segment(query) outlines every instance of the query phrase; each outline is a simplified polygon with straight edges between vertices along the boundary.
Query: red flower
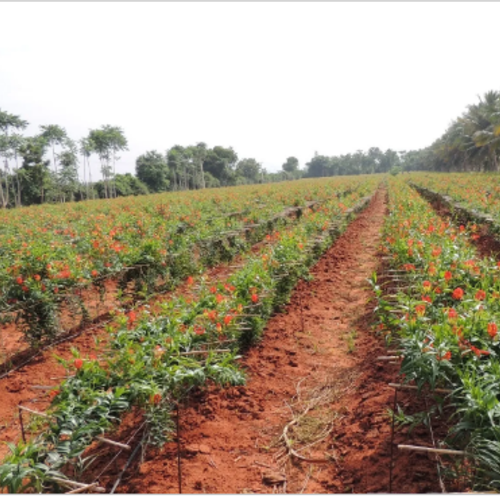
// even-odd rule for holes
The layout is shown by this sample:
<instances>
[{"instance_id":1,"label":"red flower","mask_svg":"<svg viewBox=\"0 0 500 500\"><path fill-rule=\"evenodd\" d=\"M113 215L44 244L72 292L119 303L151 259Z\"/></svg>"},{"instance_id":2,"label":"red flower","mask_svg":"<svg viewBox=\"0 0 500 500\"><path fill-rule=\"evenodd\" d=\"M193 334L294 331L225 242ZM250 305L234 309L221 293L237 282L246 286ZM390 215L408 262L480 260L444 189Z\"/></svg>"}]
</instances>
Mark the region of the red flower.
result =
<instances>
[{"instance_id":1,"label":"red flower","mask_svg":"<svg viewBox=\"0 0 500 500\"><path fill-rule=\"evenodd\" d=\"M432 303L432 301L431 297L426 295L422 295L422 300L429 303Z\"/></svg>"},{"instance_id":2,"label":"red flower","mask_svg":"<svg viewBox=\"0 0 500 500\"><path fill-rule=\"evenodd\" d=\"M215 294L217 290L217 287L216 286L212 286L210 289L210 293Z\"/></svg>"},{"instance_id":3,"label":"red flower","mask_svg":"<svg viewBox=\"0 0 500 500\"><path fill-rule=\"evenodd\" d=\"M161 402L162 396L161 398L161 394L157 393L155 394L150 396L150 403L156 405L157 405Z\"/></svg>"},{"instance_id":4,"label":"red flower","mask_svg":"<svg viewBox=\"0 0 500 500\"><path fill-rule=\"evenodd\" d=\"M471 346L471 349L474 354L478 357L479 357L482 355L488 355L491 353L488 351L482 350L475 347L476 346Z\"/></svg>"},{"instance_id":5,"label":"red flower","mask_svg":"<svg viewBox=\"0 0 500 500\"><path fill-rule=\"evenodd\" d=\"M420 304L416 306L415 309L418 316L422 316L425 314L426 306L422 304Z\"/></svg>"},{"instance_id":6,"label":"red flower","mask_svg":"<svg viewBox=\"0 0 500 500\"><path fill-rule=\"evenodd\" d=\"M488 323L487 329L487 333L493 338L497 335L498 329L496 323Z\"/></svg>"},{"instance_id":7,"label":"red flower","mask_svg":"<svg viewBox=\"0 0 500 500\"><path fill-rule=\"evenodd\" d=\"M217 323L216 328L219 333L220 331L221 333L222 329L221 323Z\"/></svg>"},{"instance_id":8,"label":"red flower","mask_svg":"<svg viewBox=\"0 0 500 500\"><path fill-rule=\"evenodd\" d=\"M218 303L222 302L224 298L223 297L221 294L217 294L216 297L216 302Z\"/></svg>"},{"instance_id":9,"label":"red flower","mask_svg":"<svg viewBox=\"0 0 500 500\"><path fill-rule=\"evenodd\" d=\"M228 325L232 320L233 319L231 315L227 315L226 317L225 315L224 321L225 325Z\"/></svg>"},{"instance_id":10,"label":"red flower","mask_svg":"<svg viewBox=\"0 0 500 500\"><path fill-rule=\"evenodd\" d=\"M193 277L191 276L190 275L187 279L187 283L189 286L193 285L194 281Z\"/></svg>"},{"instance_id":11,"label":"red flower","mask_svg":"<svg viewBox=\"0 0 500 500\"><path fill-rule=\"evenodd\" d=\"M475 299L481 301L485 299L486 297L486 292L482 290L478 290L475 295Z\"/></svg>"},{"instance_id":12,"label":"red flower","mask_svg":"<svg viewBox=\"0 0 500 500\"><path fill-rule=\"evenodd\" d=\"M41 276L37 274L35 275L34 276L35 281L39 281L38 282L41 280Z\"/></svg>"},{"instance_id":13,"label":"red flower","mask_svg":"<svg viewBox=\"0 0 500 500\"><path fill-rule=\"evenodd\" d=\"M194 330L197 335L203 335L205 333L205 329L203 327L199 326L195 326Z\"/></svg>"},{"instance_id":14,"label":"red flower","mask_svg":"<svg viewBox=\"0 0 500 500\"><path fill-rule=\"evenodd\" d=\"M456 319L458 317L458 313L452 308L451 307L448 311L448 319Z\"/></svg>"},{"instance_id":15,"label":"red flower","mask_svg":"<svg viewBox=\"0 0 500 500\"><path fill-rule=\"evenodd\" d=\"M432 285L430 281L424 281L422 284L422 285L424 289L424 290L428 291L430 290Z\"/></svg>"},{"instance_id":16,"label":"red flower","mask_svg":"<svg viewBox=\"0 0 500 500\"><path fill-rule=\"evenodd\" d=\"M463 297L464 293L463 289L459 288L457 288L453 291L452 298L456 300L461 300Z\"/></svg>"},{"instance_id":17,"label":"red flower","mask_svg":"<svg viewBox=\"0 0 500 500\"><path fill-rule=\"evenodd\" d=\"M20 275L16 280L17 284L22 285L24 281L22 277Z\"/></svg>"},{"instance_id":18,"label":"red flower","mask_svg":"<svg viewBox=\"0 0 500 500\"><path fill-rule=\"evenodd\" d=\"M99 274L97 270L92 270L91 273L92 277L97 277Z\"/></svg>"},{"instance_id":19,"label":"red flower","mask_svg":"<svg viewBox=\"0 0 500 500\"><path fill-rule=\"evenodd\" d=\"M251 299L251 300L253 303L257 303L259 299L257 294L252 294Z\"/></svg>"},{"instance_id":20,"label":"red flower","mask_svg":"<svg viewBox=\"0 0 500 500\"><path fill-rule=\"evenodd\" d=\"M78 358L74 360L74 365L79 371L83 365L83 360L79 358Z\"/></svg>"},{"instance_id":21,"label":"red flower","mask_svg":"<svg viewBox=\"0 0 500 500\"><path fill-rule=\"evenodd\" d=\"M51 399L55 398L59 393L60 395L60 391L58 390L52 390L51 392L50 390L49 396Z\"/></svg>"},{"instance_id":22,"label":"red flower","mask_svg":"<svg viewBox=\"0 0 500 500\"><path fill-rule=\"evenodd\" d=\"M452 273L450 271L446 271L444 275L444 279L448 281L451 279L452 279Z\"/></svg>"},{"instance_id":23,"label":"red flower","mask_svg":"<svg viewBox=\"0 0 500 500\"><path fill-rule=\"evenodd\" d=\"M128 321L128 326L129 328L133 326L134 322L136 321L137 315L135 311L129 311L131 312L127 313Z\"/></svg>"}]
</instances>

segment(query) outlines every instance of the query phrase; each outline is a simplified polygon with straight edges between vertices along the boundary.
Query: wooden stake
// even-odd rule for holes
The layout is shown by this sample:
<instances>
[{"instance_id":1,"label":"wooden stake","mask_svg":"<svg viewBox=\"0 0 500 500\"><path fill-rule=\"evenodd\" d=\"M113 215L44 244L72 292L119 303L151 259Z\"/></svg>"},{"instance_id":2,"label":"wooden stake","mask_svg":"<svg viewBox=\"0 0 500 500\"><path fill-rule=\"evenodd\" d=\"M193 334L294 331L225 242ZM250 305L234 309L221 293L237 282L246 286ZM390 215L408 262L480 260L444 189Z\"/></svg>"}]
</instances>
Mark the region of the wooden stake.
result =
<instances>
[{"instance_id":1,"label":"wooden stake","mask_svg":"<svg viewBox=\"0 0 500 500\"><path fill-rule=\"evenodd\" d=\"M185 356L202 354L215 353L224 353L231 352L231 350L229 349L215 349L213 350L202 350L179 353L179 355Z\"/></svg>"},{"instance_id":2,"label":"wooden stake","mask_svg":"<svg viewBox=\"0 0 500 500\"><path fill-rule=\"evenodd\" d=\"M398 389L419 390L418 386L401 384L389 383L388 385L393 388ZM446 389L438 389L440 388L432 390L432 392L434 392L444 394L450 394L454 391Z\"/></svg>"},{"instance_id":3,"label":"wooden stake","mask_svg":"<svg viewBox=\"0 0 500 500\"><path fill-rule=\"evenodd\" d=\"M24 443L26 443L26 439L25 432L22 415L22 409L23 408L19 407L19 418L21 430L22 438Z\"/></svg>"},{"instance_id":4,"label":"wooden stake","mask_svg":"<svg viewBox=\"0 0 500 500\"><path fill-rule=\"evenodd\" d=\"M50 418L52 418L48 415L31 409L20 405L18 405L19 410L23 410L36 415L49 419Z\"/></svg>"},{"instance_id":5,"label":"wooden stake","mask_svg":"<svg viewBox=\"0 0 500 500\"><path fill-rule=\"evenodd\" d=\"M176 422L177 444L177 454L178 476L178 486L179 494L182 494L182 479L181 460L181 456L180 433L180 402L178 402L177 407Z\"/></svg>"},{"instance_id":6,"label":"wooden stake","mask_svg":"<svg viewBox=\"0 0 500 500\"><path fill-rule=\"evenodd\" d=\"M88 485L82 486L76 489L65 493L66 494L75 494L83 492L94 488L99 485L98 484L97 482Z\"/></svg>"},{"instance_id":7,"label":"wooden stake","mask_svg":"<svg viewBox=\"0 0 500 500\"><path fill-rule=\"evenodd\" d=\"M103 437L96 437L96 440L125 450L130 450L131 446L130 445L117 442Z\"/></svg>"},{"instance_id":8,"label":"wooden stake","mask_svg":"<svg viewBox=\"0 0 500 500\"><path fill-rule=\"evenodd\" d=\"M466 452L458 450L454 450L438 448L434 448L419 446L399 444L398 449L410 450L417 451L421 451L439 454L446 454L451 455L466 456L467 454Z\"/></svg>"},{"instance_id":9,"label":"wooden stake","mask_svg":"<svg viewBox=\"0 0 500 500\"><path fill-rule=\"evenodd\" d=\"M67 486L79 488L79 487L88 486L87 484L77 482L70 480L53 477L51 477L50 480L59 484ZM95 492L105 493L106 492L105 488L98 486L98 485L97 481L92 488Z\"/></svg>"}]
</instances>

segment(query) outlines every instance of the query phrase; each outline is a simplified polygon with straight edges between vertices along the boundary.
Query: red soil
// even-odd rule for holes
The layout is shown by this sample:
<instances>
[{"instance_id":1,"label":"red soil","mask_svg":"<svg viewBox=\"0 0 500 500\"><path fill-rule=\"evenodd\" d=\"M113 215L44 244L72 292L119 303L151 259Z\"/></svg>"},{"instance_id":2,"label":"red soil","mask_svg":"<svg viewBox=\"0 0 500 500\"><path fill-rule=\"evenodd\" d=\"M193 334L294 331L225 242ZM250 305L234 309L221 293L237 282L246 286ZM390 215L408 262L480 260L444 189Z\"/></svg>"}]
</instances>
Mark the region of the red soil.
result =
<instances>
[{"instance_id":1,"label":"red soil","mask_svg":"<svg viewBox=\"0 0 500 500\"><path fill-rule=\"evenodd\" d=\"M181 425L182 489L183 493L266 493L277 492L298 493L388 492L391 443L391 421L386 411L392 407L394 392L387 383L397 381L398 367L375 358L387 354L384 341L372 332L373 296L366 280L379 266L378 250L381 228L386 211L386 193L380 190L370 204L312 270L313 282L299 284L288 306L270 320L259 345L251 349L243 358L242 365L248 377L247 386L227 389L211 388L192 395L180 414ZM138 460L127 471L118 491L130 493L178 493L177 443L171 442L161 450L149 450L140 464ZM440 491L435 464L429 457L396 451L392 492L421 492ZM298 449L310 440L320 442L299 452L310 461L290 458L281 438L285 426L303 413L309 403L312 408L287 432L294 448ZM394 443L431 444L426 430L416 430L410 438L402 432L396 432ZM128 457L127 453L100 480L108 492ZM118 440L129 439L140 418L137 414L130 416L114 437ZM400 394L399 405L411 411L419 403L413 394ZM110 449L87 479L92 482L98 469L114 455Z\"/></svg>"}]
</instances>

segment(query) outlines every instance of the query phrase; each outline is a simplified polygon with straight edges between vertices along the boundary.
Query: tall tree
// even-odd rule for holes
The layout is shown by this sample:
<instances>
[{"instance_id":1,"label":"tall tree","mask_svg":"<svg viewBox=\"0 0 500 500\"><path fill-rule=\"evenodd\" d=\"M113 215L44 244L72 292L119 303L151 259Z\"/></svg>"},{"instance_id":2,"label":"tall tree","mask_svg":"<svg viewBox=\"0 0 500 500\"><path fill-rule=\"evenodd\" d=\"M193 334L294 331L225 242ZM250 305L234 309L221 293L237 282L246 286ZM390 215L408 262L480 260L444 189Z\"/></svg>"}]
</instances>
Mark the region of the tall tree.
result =
<instances>
[{"instance_id":1,"label":"tall tree","mask_svg":"<svg viewBox=\"0 0 500 500\"><path fill-rule=\"evenodd\" d=\"M40 126L41 132L41 137L45 139L48 145L52 151L53 161L56 183L56 190L61 202L62 200L62 194L59 185L57 184L58 178L58 173L57 156L55 150L56 146L63 146L68 137L66 130L58 125L52 124Z\"/></svg>"},{"instance_id":2,"label":"tall tree","mask_svg":"<svg viewBox=\"0 0 500 500\"><path fill-rule=\"evenodd\" d=\"M261 174L261 166L255 159L251 158L245 158L238 162L236 169L237 174L252 183L258 182Z\"/></svg>"},{"instance_id":3,"label":"tall tree","mask_svg":"<svg viewBox=\"0 0 500 500\"><path fill-rule=\"evenodd\" d=\"M282 166L283 171L293 174L297 172L298 171L299 163L298 159L296 157L290 156L292 157L288 157L286 161Z\"/></svg>"},{"instance_id":4,"label":"tall tree","mask_svg":"<svg viewBox=\"0 0 500 500\"><path fill-rule=\"evenodd\" d=\"M24 129L28 126L28 122L22 119L17 115L11 114L0 109L0 160L3 156L4 164L3 174L0 166L0 201L4 209L9 205L9 176L10 172L9 161L13 156L17 161L17 154L19 142L15 140L11 140L10 135L12 131L19 131ZM16 195L16 204L21 201ZM5 191L2 183L5 182ZM18 186L19 188L19 178L17 178ZM16 167L16 178L18 169Z\"/></svg>"},{"instance_id":5,"label":"tall tree","mask_svg":"<svg viewBox=\"0 0 500 500\"><path fill-rule=\"evenodd\" d=\"M160 153L156 151L148 151L136 159L136 177L147 186L150 192L157 192L166 191L168 188L170 183L168 178L169 174L169 168L165 157Z\"/></svg>"}]
</instances>

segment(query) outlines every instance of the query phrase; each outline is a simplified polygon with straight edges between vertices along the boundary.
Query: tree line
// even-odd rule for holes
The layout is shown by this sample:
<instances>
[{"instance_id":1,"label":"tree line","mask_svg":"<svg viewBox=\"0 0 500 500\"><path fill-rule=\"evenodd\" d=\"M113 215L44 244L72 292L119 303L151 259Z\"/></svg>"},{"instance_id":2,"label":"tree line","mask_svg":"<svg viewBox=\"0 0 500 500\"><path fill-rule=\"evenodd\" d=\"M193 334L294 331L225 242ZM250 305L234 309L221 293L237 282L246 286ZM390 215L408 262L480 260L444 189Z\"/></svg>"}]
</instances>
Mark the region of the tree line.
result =
<instances>
[{"instance_id":1,"label":"tree line","mask_svg":"<svg viewBox=\"0 0 500 500\"><path fill-rule=\"evenodd\" d=\"M20 117L0 109L0 208L9 208L35 204L85 200L162 192L280 181L300 178L303 174L296 157L289 157L278 173L268 173L255 158L240 159L232 147L217 146L210 148L203 142L188 146L175 145L163 154L155 150L147 152L136 158L136 174L116 174L116 165L120 152L128 150L128 141L121 127L106 125L89 131L88 135L77 141L70 138L63 127L53 124L40 126L39 134L24 137L23 132L30 123ZM92 165L99 165L100 179L92 179Z\"/></svg>"},{"instance_id":2,"label":"tree line","mask_svg":"<svg viewBox=\"0 0 500 500\"><path fill-rule=\"evenodd\" d=\"M76 141L70 138L64 128L56 124L42 125L38 134L24 137L23 132L29 124L19 116L0 110L0 208L8 208L50 202L61 202L144 194L159 192L218 187L299 179L303 177L321 177L339 175L352 175L419 170L450 171L498 171L500 166L500 91L489 91L474 104L469 105L462 115L453 121L442 136L426 149L407 151L382 150L377 147L338 156L315 155L301 170L297 157L289 156L283 164L280 171L275 173L268 172L255 158L240 158L232 147L217 146L210 148L203 142L188 146L176 145L162 153L155 150L144 153L136 159L135 174L116 174L116 165L120 152L128 150L128 142L123 130L117 126L106 125L89 131L88 135ZM101 174L100 179L92 179L92 165L97 162Z\"/></svg>"},{"instance_id":3,"label":"tree line","mask_svg":"<svg viewBox=\"0 0 500 500\"><path fill-rule=\"evenodd\" d=\"M418 150L410 151L405 155L402 164L403 170L428 170L445 172L456 171L474 171L479 172L498 171L500 166L500 91L488 91L482 96L478 96L479 102L468 105L465 111L449 125L444 134L428 147Z\"/></svg>"}]
</instances>

